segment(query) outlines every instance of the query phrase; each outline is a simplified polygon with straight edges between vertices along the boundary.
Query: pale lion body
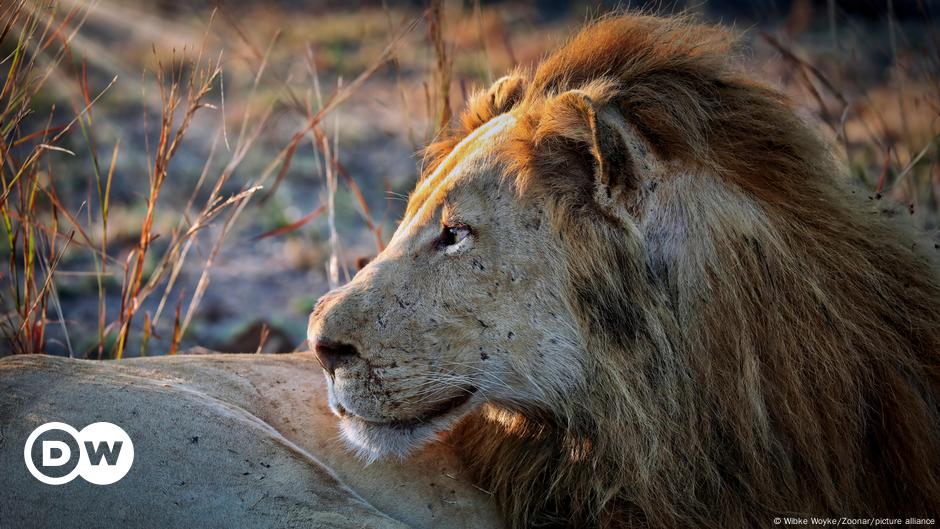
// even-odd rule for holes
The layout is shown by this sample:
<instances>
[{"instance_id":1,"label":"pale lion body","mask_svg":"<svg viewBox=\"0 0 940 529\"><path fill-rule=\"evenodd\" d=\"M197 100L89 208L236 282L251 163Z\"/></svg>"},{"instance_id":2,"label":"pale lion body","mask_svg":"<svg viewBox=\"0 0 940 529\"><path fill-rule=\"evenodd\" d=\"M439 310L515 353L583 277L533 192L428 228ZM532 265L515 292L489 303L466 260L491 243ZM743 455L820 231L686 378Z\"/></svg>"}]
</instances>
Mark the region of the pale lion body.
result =
<instances>
[{"instance_id":1,"label":"pale lion body","mask_svg":"<svg viewBox=\"0 0 940 529\"><path fill-rule=\"evenodd\" d=\"M430 446L407 461L382 461L366 467L341 443L336 423L325 404L324 385L317 362L307 353L279 355L226 354L162 357L103 362L32 355L0 358L0 485L6 493L0 496L0 528L119 527L130 529L231 527L285 529L477 529L502 527L491 497L471 484L449 446ZM130 472L115 485L93 486L80 478L65 486L45 486L30 475L24 464L24 445L32 429L51 421L64 422L78 429L103 420L123 427L134 444L135 456Z\"/></svg>"},{"instance_id":2,"label":"pale lion body","mask_svg":"<svg viewBox=\"0 0 940 529\"><path fill-rule=\"evenodd\" d=\"M430 148L427 175L413 193L401 227L385 250L349 284L323 297L311 317L308 337L328 375L330 402L348 441L368 459L404 454L447 431L484 488L494 492L512 526L759 528L778 516L930 516L940 510L940 282L931 250L847 188L827 146L776 91L746 79L728 61L731 39L725 31L676 19L624 16L600 20L540 64L535 73L505 77L469 105L461 129Z\"/></svg>"}]
</instances>

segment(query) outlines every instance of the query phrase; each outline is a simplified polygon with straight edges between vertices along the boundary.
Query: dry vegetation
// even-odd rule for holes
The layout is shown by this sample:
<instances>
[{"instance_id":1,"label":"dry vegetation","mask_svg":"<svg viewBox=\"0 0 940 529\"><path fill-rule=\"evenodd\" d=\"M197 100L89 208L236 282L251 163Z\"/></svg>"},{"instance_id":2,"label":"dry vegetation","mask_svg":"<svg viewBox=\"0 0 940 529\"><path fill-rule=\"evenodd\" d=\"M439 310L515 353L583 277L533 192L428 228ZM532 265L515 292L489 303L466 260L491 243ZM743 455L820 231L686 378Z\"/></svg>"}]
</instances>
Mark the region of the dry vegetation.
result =
<instances>
[{"instance_id":1,"label":"dry vegetation","mask_svg":"<svg viewBox=\"0 0 940 529\"><path fill-rule=\"evenodd\" d=\"M228 350L289 350L301 345L307 313L318 295L353 274L359 258L375 253L388 240L421 160L413 154L446 125L466 96L513 66L530 64L598 9L580 6L549 16L524 3L432 3L426 10L380 5L354 10L257 5L158 9L127 1L31 0L0 5L0 135L4 269L0 273L0 353L48 352L98 358L171 353L196 344ZM778 21L762 24L737 21L749 50L743 59L765 79L783 88L826 131L862 191L935 235L938 225L940 102L940 37L924 6L903 15L886 10L868 18L843 13L837 2L795 2ZM716 13L696 3L707 17Z\"/></svg>"}]
</instances>

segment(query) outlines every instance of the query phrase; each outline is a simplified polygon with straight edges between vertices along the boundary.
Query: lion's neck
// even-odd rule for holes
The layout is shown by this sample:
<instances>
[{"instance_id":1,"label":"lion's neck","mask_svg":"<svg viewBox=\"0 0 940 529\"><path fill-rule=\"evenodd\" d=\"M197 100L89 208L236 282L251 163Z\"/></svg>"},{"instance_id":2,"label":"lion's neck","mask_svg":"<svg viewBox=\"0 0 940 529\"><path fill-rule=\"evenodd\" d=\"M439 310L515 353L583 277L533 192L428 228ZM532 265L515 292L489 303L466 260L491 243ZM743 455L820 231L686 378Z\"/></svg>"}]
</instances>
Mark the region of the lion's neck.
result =
<instances>
[{"instance_id":1,"label":"lion's neck","mask_svg":"<svg viewBox=\"0 0 940 529\"><path fill-rule=\"evenodd\" d=\"M473 477L481 487L493 494L499 503L512 527L551 527L590 526L588 502L585 471L599 466L588 439L571 440L555 420L544 417L532 419L519 412L490 407L464 421L454 433L453 438ZM584 512L576 512L574 507L585 506Z\"/></svg>"},{"instance_id":2,"label":"lion's neck","mask_svg":"<svg viewBox=\"0 0 940 529\"><path fill-rule=\"evenodd\" d=\"M689 479L661 480L658 475L672 473L685 454L677 452L674 447L694 448L697 442L688 427L695 407L688 386L688 367L680 361L664 364L663 359L683 357L674 349L679 331L666 296L653 285L637 284L629 299L635 303L627 318L608 320L621 326L618 340L587 340L587 385L572 390L578 395L569 404L555 402L551 410L530 405L523 407L491 404L459 425L452 438L480 486L494 493L513 527L549 526L566 527L636 527L667 526L676 520L651 520L646 513L661 512L664 503L694 495L681 488L691 483L693 470L686 464ZM627 308L596 305L592 307L600 314ZM666 490L671 483L680 483L679 488ZM600 293L603 285L590 290ZM675 423L671 429L662 426Z\"/></svg>"},{"instance_id":3,"label":"lion's neck","mask_svg":"<svg viewBox=\"0 0 940 529\"><path fill-rule=\"evenodd\" d=\"M694 441L674 435L675 439L653 438L639 439L636 432L623 425L598 424L585 417L573 421L537 412L528 414L493 407L466 419L451 437L473 478L480 487L494 495L512 528L545 527L620 528L680 527L682 519L663 517L664 507L675 499L694 499L691 491L668 487L669 482L691 488L694 481L690 468L688 476L669 481L658 475L683 457L671 448L672 444L695 445ZM685 506L675 505L675 511L685 510Z\"/></svg>"}]
</instances>

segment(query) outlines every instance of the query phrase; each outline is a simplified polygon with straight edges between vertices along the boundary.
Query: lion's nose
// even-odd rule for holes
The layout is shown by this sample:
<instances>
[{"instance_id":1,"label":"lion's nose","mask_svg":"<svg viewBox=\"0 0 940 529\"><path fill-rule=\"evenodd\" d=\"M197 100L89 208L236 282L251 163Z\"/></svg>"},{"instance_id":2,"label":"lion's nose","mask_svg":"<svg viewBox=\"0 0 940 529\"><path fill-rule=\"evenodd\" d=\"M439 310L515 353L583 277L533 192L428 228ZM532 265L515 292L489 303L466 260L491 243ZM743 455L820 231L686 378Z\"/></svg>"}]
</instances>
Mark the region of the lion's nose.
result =
<instances>
[{"instance_id":1,"label":"lion's nose","mask_svg":"<svg viewBox=\"0 0 940 529\"><path fill-rule=\"evenodd\" d=\"M327 339L319 339L316 343L314 348L318 361L322 368L328 372L331 376L334 375L336 369L351 359L359 356L359 354L356 348L352 345Z\"/></svg>"}]
</instances>

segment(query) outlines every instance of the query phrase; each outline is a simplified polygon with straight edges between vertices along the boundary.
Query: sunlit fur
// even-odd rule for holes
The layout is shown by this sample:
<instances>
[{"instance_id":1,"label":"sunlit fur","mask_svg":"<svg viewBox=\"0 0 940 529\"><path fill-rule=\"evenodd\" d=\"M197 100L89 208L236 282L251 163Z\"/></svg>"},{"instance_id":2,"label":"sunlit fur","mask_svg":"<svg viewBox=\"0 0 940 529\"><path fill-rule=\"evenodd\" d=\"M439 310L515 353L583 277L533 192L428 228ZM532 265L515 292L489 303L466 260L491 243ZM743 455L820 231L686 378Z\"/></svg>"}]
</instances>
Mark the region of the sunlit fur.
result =
<instances>
[{"instance_id":1,"label":"sunlit fur","mask_svg":"<svg viewBox=\"0 0 940 529\"><path fill-rule=\"evenodd\" d=\"M826 144L778 92L748 79L731 64L733 38L721 28L698 26L686 19L627 16L608 17L590 25L530 74L511 75L475 99L464 114L461 129L429 148L427 170L430 174L465 136L502 113L512 113L517 124L491 147L487 164L472 166L452 193L483 187L490 202L460 206L481 218L500 220L497 271L509 266L538 274L524 289L487 275L453 275L422 290L408 273L425 266L423 241L380 256L378 266L320 305L310 321L312 338L331 333L360 347L364 358L418 359L417 374L441 358L474 367L459 376L486 389L470 399L450 437L481 487L494 492L512 526L766 528L776 516L935 516L940 510L940 287L933 249L876 211L874 202L848 188ZM423 307L462 339L442 346L434 327L418 327L412 316L395 321L395 330L373 331L363 323L399 288L427 301ZM440 300L460 299L466 292L471 310L485 328L440 306ZM492 330L528 333L529 341L497 341ZM478 348L493 347L492 359L472 362ZM406 389L398 389L389 401L408 402ZM558 331L567 345L550 348ZM455 207L442 198L441 215ZM423 270L447 274L444 264Z\"/></svg>"}]
</instances>

